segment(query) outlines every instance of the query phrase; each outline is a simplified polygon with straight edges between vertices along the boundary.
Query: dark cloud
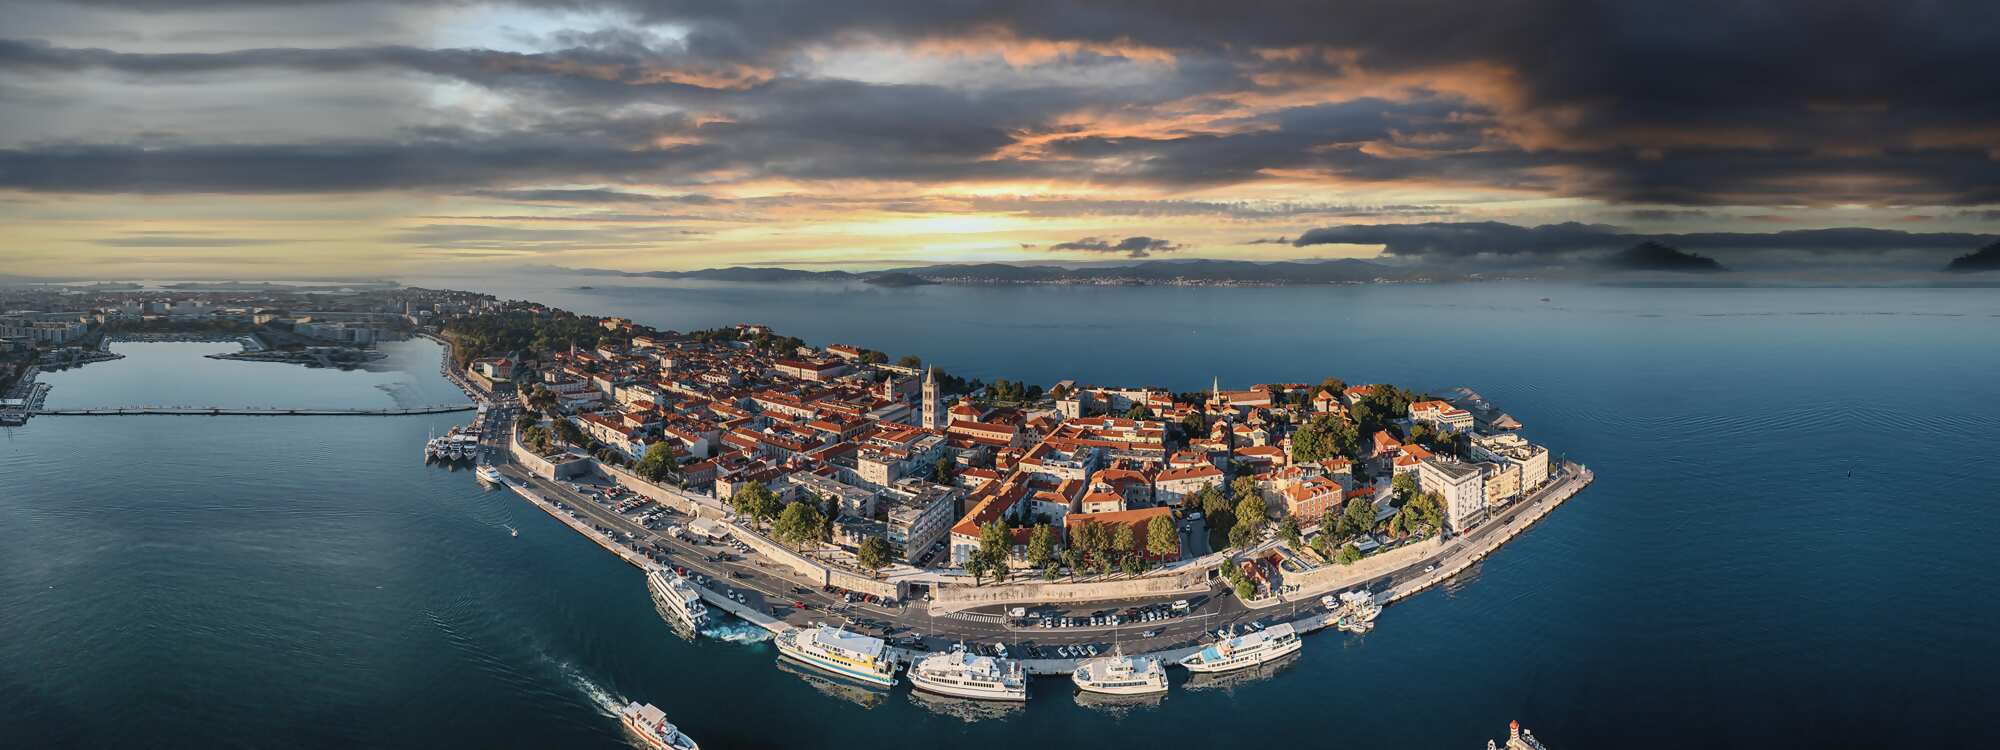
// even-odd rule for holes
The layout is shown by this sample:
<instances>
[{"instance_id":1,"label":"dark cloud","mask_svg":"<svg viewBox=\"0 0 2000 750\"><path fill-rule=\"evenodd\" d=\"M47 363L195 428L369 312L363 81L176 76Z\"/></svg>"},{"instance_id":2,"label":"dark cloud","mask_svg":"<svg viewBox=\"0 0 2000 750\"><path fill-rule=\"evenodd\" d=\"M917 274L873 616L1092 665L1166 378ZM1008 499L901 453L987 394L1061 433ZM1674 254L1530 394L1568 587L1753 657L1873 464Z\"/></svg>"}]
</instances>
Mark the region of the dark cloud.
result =
<instances>
[{"instance_id":1,"label":"dark cloud","mask_svg":"<svg viewBox=\"0 0 2000 750\"><path fill-rule=\"evenodd\" d=\"M468 191L468 195L501 200L534 203L654 203L667 201L696 203L708 201L707 196L661 196L602 188L578 189L546 189L489 189Z\"/></svg>"},{"instance_id":2,"label":"dark cloud","mask_svg":"<svg viewBox=\"0 0 2000 750\"><path fill-rule=\"evenodd\" d=\"M363 190L415 185L455 189L531 180L562 184L643 174L656 184L697 185L721 169L738 178L928 182L1035 180L1193 188L1308 176L1364 184L1466 185L1654 207L1875 205L1978 206L1999 203L2000 69L1989 61L1995 37L1988 3L1823 1L1578 3L1562 0L1406 4L1369 1L1213 3L1076 0L1034 4L916 0L724 2L517 0L513 6L606 12L608 27L541 34L544 52L372 45L318 49L271 48L169 53L66 47L35 39L0 39L0 74L164 76L228 82L239 71L297 71L371 82L386 72L439 76L522 97L495 120L566 108L656 107L708 115L689 137L710 154L697 169L652 148L621 170L582 153L572 174L513 153L486 169L450 154L485 147L473 133L435 158L411 153L404 175L385 155L372 167L261 175L300 163L290 158L251 159L215 178L194 179L170 151L144 158L112 154L122 143L22 145L0 158L0 184L21 184L20 173L78 158L92 178L31 177L44 188L146 192L166 183L242 192ZM981 81L963 85L880 84L840 79L812 67L829 47L874 44L994 51L1066 44L1050 64L1072 73L1055 82ZM246 0L92 0L89 5L164 14L261 6ZM1141 121L1211 113L1225 120L1131 131L1078 126L1077 111ZM1172 58L1140 82L1114 81L1100 74L1149 55ZM366 164L370 144L306 143L291 150L351 151ZM1298 107L1238 113L1248 99L1304 102ZM279 148L218 142L185 149ZM1328 103L1317 99L1348 90L1371 95ZM456 1L418 4L445 13L465 6ZM435 166L434 179L406 173Z\"/></svg>"},{"instance_id":3,"label":"dark cloud","mask_svg":"<svg viewBox=\"0 0 2000 750\"><path fill-rule=\"evenodd\" d=\"M1106 253L1121 253L1132 258L1144 258L1156 253L1172 252L1180 250L1185 247L1163 239L1144 236L1131 236L1121 240L1113 241L1091 237L1069 242L1058 243L1050 246L1050 251L1076 251Z\"/></svg>"},{"instance_id":4,"label":"dark cloud","mask_svg":"<svg viewBox=\"0 0 2000 750\"><path fill-rule=\"evenodd\" d=\"M312 193L420 189L460 189L470 186L582 178L602 178L675 180L721 166L724 157L711 147L694 145L653 148L639 143L621 144L616 124L581 129L593 138L559 138L564 129L493 135L448 131L410 133L407 140L375 142L142 147L137 145L62 145L28 149L0 149L0 187L30 191L82 193Z\"/></svg>"},{"instance_id":5,"label":"dark cloud","mask_svg":"<svg viewBox=\"0 0 2000 750\"><path fill-rule=\"evenodd\" d=\"M1867 228L1806 229L1763 233L1727 232L1639 234L1604 225L1566 223L1527 227L1497 222L1437 222L1393 225L1349 225L1312 229L1292 242L1297 247L1324 244L1382 245L1384 254L1403 257L1448 258L1484 255L1527 255L1548 256L1619 249L1652 239L1687 250L1778 251L1814 254L1896 251L1962 251L1991 240L1991 236L1965 233L1923 233Z\"/></svg>"}]
</instances>

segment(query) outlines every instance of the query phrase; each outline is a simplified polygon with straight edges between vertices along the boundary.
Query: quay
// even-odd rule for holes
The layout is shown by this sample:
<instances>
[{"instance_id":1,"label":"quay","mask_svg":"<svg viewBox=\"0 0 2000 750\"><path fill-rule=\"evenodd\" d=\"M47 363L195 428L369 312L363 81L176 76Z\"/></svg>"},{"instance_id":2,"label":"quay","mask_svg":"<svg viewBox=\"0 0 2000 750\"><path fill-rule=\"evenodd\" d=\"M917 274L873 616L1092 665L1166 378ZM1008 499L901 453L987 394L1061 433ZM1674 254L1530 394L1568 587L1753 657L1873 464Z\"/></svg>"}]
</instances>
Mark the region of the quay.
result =
<instances>
[{"instance_id":1,"label":"quay","mask_svg":"<svg viewBox=\"0 0 2000 750\"><path fill-rule=\"evenodd\" d=\"M1340 616L1319 603L1321 595L1359 589L1371 590L1386 608L1461 574L1525 532L1592 482L1595 476L1583 465L1567 462L1553 481L1438 549L1386 573L1357 571L1282 595L1240 604L1227 591L1218 595L1225 603L1223 614L1198 615L1163 627L1152 649L1128 640L1128 653L1155 657L1171 664L1203 647L1201 638L1219 628L1289 623L1302 635L1335 626ZM498 460L508 488L587 539L643 571L666 567L593 527L592 521L627 533L636 542L669 540L603 508L560 484L533 475L505 451ZM704 560L696 546L674 544L675 563L710 576L711 582L748 595L746 605L708 586L695 587L710 605L775 634L802 626L772 613L771 604L791 601L782 587L798 583L773 571L785 571L787 566L760 562L716 564ZM796 597L815 601L811 618L838 624L862 614L925 630L932 640L1018 644L1024 637L1110 637L1097 629L1039 632L956 613L939 615L922 606L876 612L819 603L813 594ZM1037 658L1025 651L1016 659L1031 676L1066 676L1088 658ZM660 504L694 516L722 513L708 503ZM891 646L891 657L908 664L930 651ZM737 537L749 533L728 520L716 518ZM561 496L569 511L557 506L549 496ZM809 614L783 605L796 616ZM511 434L495 442L513 443Z\"/></svg>"}]
</instances>

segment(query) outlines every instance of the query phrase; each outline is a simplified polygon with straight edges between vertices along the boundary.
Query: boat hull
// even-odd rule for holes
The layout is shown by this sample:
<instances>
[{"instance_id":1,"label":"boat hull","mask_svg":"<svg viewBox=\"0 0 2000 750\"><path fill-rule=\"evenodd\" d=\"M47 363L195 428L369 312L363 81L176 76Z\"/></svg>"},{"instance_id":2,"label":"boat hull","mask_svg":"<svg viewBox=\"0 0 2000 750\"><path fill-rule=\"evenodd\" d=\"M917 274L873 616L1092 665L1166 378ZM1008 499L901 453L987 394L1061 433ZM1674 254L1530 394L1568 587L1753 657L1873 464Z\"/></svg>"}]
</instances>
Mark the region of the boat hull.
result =
<instances>
[{"instance_id":1,"label":"boat hull","mask_svg":"<svg viewBox=\"0 0 2000 750\"><path fill-rule=\"evenodd\" d=\"M1302 650L1304 641L1294 638L1286 643L1269 647L1247 657L1214 662L1193 662L1183 661L1182 666L1195 673L1223 673L1256 667Z\"/></svg>"},{"instance_id":2,"label":"boat hull","mask_svg":"<svg viewBox=\"0 0 2000 750\"><path fill-rule=\"evenodd\" d=\"M929 692L952 697L982 700L1026 702L1027 697L1025 684L1017 690L1010 690L1002 688L982 688L934 681L917 672L911 672L909 676L910 683L915 688Z\"/></svg>"},{"instance_id":3,"label":"boat hull","mask_svg":"<svg viewBox=\"0 0 2000 750\"><path fill-rule=\"evenodd\" d=\"M890 688L896 684L895 677L855 669L823 659L817 656L800 650L786 642L782 637L774 640L782 657L791 659L799 663L833 675L845 678L871 687Z\"/></svg>"}]
</instances>

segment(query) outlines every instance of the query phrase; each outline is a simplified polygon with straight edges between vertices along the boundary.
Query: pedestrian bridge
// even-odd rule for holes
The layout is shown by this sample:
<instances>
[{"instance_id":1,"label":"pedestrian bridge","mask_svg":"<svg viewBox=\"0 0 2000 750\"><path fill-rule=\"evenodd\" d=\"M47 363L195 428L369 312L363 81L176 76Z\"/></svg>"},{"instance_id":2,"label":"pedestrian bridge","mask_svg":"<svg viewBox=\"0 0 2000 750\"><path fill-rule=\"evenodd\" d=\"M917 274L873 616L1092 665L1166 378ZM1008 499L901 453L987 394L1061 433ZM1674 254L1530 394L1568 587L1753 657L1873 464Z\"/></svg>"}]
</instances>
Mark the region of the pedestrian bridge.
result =
<instances>
[{"instance_id":1,"label":"pedestrian bridge","mask_svg":"<svg viewBox=\"0 0 2000 750\"><path fill-rule=\"evenodd\" d=\"M199 406L138 406L86 409L42 409L31 412L37 416L117 416L150 415L205 416L391 416L435 414L470 411L476 408L472 403L402 408L372 409L274 408Z\"/></svg>"}]
</instances>

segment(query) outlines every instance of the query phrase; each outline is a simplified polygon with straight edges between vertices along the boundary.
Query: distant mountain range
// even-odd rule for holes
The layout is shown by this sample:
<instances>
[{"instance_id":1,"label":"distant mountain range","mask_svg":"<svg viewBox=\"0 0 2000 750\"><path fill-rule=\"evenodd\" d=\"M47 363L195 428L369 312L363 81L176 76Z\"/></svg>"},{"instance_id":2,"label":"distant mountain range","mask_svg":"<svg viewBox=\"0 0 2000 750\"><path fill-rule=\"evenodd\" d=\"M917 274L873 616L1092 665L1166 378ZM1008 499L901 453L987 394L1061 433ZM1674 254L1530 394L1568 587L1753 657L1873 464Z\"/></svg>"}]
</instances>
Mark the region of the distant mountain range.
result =
<instances>
[{"instance_id":1,"label":"distant mountain range","mask_svg":"<svg viewBox=\"0 0 2000 750\"><path fill-rule=\"evenodd\" d=\"M1435 272L1414 272L1364 260L1340 259L1323 261L1261 262L1218 260L1166 260L1117 265L1073 267L992 263L931 265L862 272L801 270L785 268L728 267L686 271L654 271L632 272L590 268L562 270L583 275L762 283L810 281L859 281L893 288L931 284L991 285L1046 284L1105 285L1285 285L1355 283L1433 277Z\"/></svg>"}]
</instances>

